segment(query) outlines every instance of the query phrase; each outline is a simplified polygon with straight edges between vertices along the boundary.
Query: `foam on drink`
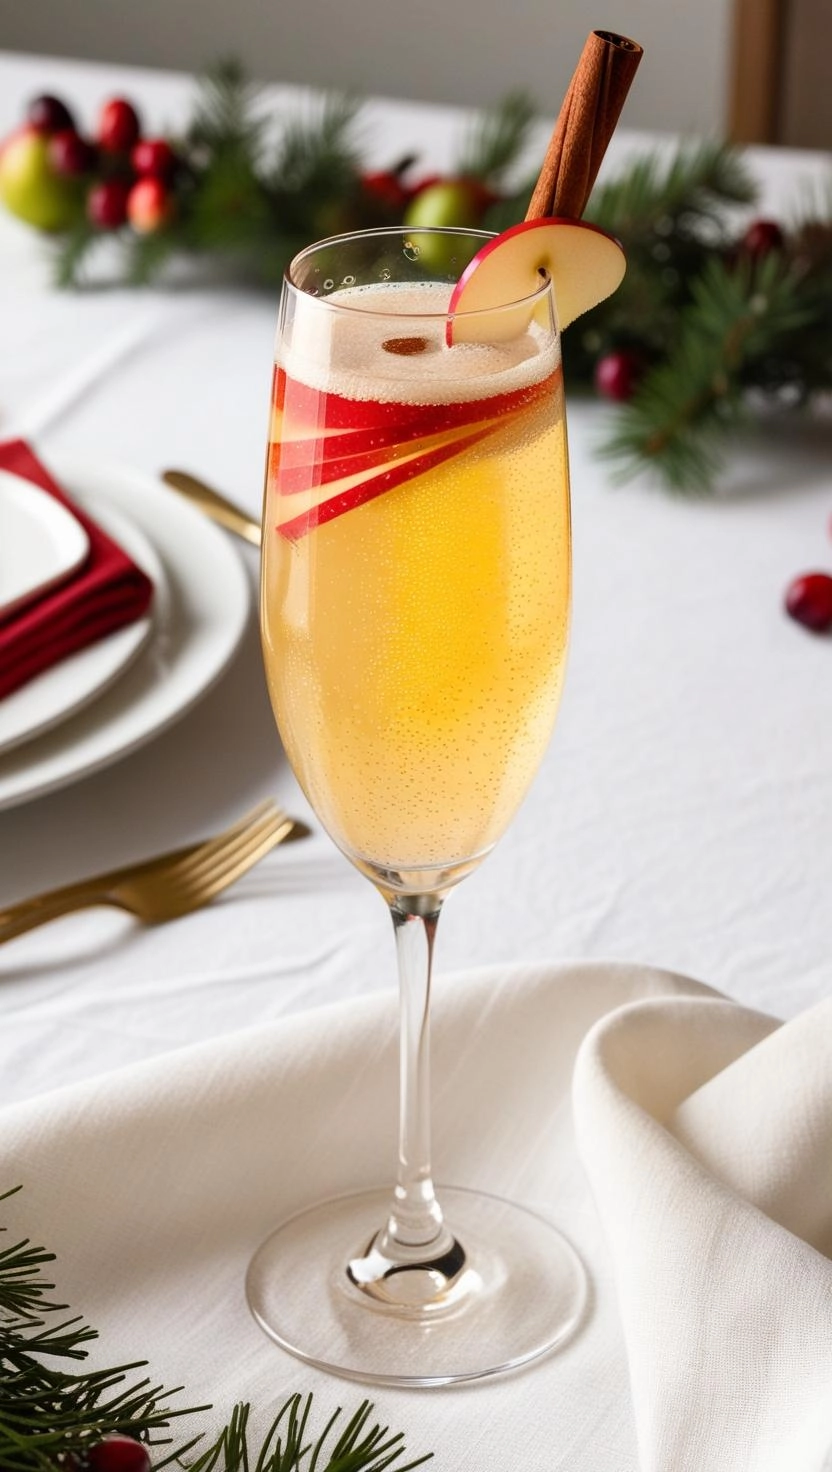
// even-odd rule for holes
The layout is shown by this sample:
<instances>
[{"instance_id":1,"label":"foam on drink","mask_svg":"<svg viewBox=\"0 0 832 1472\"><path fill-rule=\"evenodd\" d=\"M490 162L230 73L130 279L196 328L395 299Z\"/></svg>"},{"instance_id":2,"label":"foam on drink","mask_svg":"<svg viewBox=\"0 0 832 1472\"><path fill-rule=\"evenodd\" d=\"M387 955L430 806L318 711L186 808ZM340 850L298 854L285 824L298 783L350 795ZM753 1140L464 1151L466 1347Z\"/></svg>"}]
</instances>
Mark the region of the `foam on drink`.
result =
<instances>
[{"instance_id":1,"label":"foam on drink","mask_svg":"<svg viewBox=\"0 0 832 1472\"><path fill-rule=\"evenodd\" d=\"M542 381L559 366L557 337L532 321L525 332L504 342L445 345L445 327L450 288L446 283L382 283L336 291L324 298L297 296L294 319L278 360L289 376L309 387L357 401L399 402L412 405L461 403L514 392ZM384 349L386 340L423 339L426 346L418 352L397 352ZM332 305L344 310L331 312Z\"/></svg>"}]
</instances>

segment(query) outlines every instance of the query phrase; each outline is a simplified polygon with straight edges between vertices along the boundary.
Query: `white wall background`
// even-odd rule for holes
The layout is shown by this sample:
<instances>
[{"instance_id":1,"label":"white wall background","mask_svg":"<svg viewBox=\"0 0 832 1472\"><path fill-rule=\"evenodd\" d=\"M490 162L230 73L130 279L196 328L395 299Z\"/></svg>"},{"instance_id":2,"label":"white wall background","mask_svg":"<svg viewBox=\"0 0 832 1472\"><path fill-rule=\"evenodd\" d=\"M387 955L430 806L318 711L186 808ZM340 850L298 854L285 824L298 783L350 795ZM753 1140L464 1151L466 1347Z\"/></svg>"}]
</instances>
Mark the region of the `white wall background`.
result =
<instances>
[{"instance_id":1,"label":"white wall background","mask_svg":"<svg viewBox=\"0 0 832 1472\"><path fill-rule=\"evenodd\" d=\"M0 46L8 49L196 71L223 55L234 54L260 79L351 89L359 93L487 106L511 88L528 91L545 117L556 113L588 30L599 27L624 33L643 44L646 53L623 118L628 127L717 134L723 131L731 0L605 0L589 9L583 0L385 0L36 0L0 0Z\"/></svg>"}]
</instances>

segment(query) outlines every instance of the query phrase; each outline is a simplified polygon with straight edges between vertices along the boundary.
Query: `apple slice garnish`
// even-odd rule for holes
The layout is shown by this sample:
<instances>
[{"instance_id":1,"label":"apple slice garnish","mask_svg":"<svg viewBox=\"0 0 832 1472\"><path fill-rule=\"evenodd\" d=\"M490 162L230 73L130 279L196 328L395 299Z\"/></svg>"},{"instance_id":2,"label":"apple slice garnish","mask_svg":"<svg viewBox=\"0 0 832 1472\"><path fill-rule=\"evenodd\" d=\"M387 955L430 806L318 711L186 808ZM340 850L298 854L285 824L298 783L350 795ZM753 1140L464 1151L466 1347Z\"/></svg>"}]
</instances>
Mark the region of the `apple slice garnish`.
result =
<instances>
[{"instance_id":1,"label":"apple slice garnish","mask_svg":"<svg viewBox=\"0 0 832 1472\"><path fill-rule=\"evenodd\" d=\"M302 493L297 492L279 502L282 514L275 528L287 539L294 540L333 519L360 506L426 472L499 431L506 421L497 419L453 438L406 456L368 474L362 470L331 483L319 484Z\"/></svg>"},{"instance_id":2,"label":"apple slice garnish","mask_svg":"<svg viewBox=\"0 0 832 1472\"><path fill-rule=\"evenodd\" d=\"M289 410L275 409L271 439L279 444L281 491L290 489L283 473L296 469L304 471L310 484L321 477L321 467L350 458L366 457L367 468L376 463L378 451L395 453L410 443L456 432L465 426L474 426L515 414L552 391L549 379L517 390L463 402L416 405L344 399L332 393L323 398L319 392L292 381ZM287 425L291 425L292 433L286 434ZM285 403L285 390L279 402Z\"/></svg>"},{"instance_id":3,"label":"apple slice garnish","mask_svg":"<svg viewBox=\"0 0 832 1472\"><path fill-rule=\"evenodd\" d=\"M552 280L560 329L616 291L625 273L626 259L618 241L595 225L571 218L545 217L520 222L487 242L471 260L453 290L448 308L447 345L465 342L492 342L517 336L525 330L534 314L534 305L528 302L541 285L541 273L546 273Z\"/></svg>"}]
</instances>

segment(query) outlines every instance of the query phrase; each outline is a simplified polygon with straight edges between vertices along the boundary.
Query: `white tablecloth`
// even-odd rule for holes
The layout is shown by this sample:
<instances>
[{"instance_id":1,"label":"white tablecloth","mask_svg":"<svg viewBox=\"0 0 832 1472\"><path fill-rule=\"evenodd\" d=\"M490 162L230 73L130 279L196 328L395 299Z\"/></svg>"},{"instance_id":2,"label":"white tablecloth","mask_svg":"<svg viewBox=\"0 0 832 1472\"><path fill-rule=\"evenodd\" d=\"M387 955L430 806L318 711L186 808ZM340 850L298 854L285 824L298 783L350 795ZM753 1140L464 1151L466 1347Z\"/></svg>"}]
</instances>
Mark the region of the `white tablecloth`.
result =
<instances>
[{"instance_id":1,"label":"white tablecloth","mask_svg":"<svg viewBox=\"0 0 832 1472\"><path fill-rule=\"evenodd\" d=\"M463 966L610 959L656 965L698 978L750 1006L790 1017L828 992L832 784L832 641L811 636L783 617L782 589L797 571L832 564L830 439L821 427L773 427L733 446L720 494L712 499L674 499L644 482L616 490L594 452L609 410L573 400L569 417L575 528L575 619L570 669L558 729L531 795L500 847L445 907L439 942L439 982ZM101 910L62 921L0 950L0 1106L320 1004L394 985L393 945L382 903L319 832L307 843L275 852L219 903L176 924L145 931L124 915ZM243 289L55 294L32 233L5 214L0 216L0 434L29 433L45 459L64 452L126 463L153 475L168 464L190 467L257 512L276 300ZM313 822L281 753L264 689L254 621L238 656L216 688L177 725L107 771L0 814L0 905L56 883L208 834L268 793ZM179 77L0 55L0 136L17 124L26 98L43 91L62 93L88 125L103 98L121 91L136 98L155 130L174 126L185 116L191 87ZM467 119L449 110L379 102L366 110L367 159L378 166L421 146L426 169L448 167ZM752 156L764 189L763 212L786 215L798 207L804 180L826 172L818 156L756 151ZM608 1465L631 1467L631 1434L618 1409ZM621 134L609 165L646 140ZM532 1425L523 1464L543 1469ZM491 1390L493 1415L513 1387ZM611 1382L596 1364L593 1396ZM287 90L274 96L291 109L302 99ZM240 547L254 583L256 555ZM603 1406L592 1421L603 1440Z\"/></svg>"},{"instance_id":2,"label":"white tablecloth","mask_svg":"<svg viewBox=\"0 0 832 1472\"><path fill-rule=\"evenodd\" d=\"M657 964L695 976L743 1001L786 1017L825 993L829 971L829 874L832 869L832 644L789 623L780 609L784 585L798 570L831 564L832 472L828 431L773 429L733 448L723 494L713 499L676 499L643 482L616 490L593 450L609 411L595 403L572 402L570 424L575 530L575 614L570 668L557 732L531 795L500 847L447 904L439 943L439 970L502 961L611 957ZM219 904L179 923L146 932L113 912L99 911L58 923L0 951L0 1098L5 1101L267 1018L395 983L392 944L381 902L318 834L312 843L275 853ZM30 231L5 213L0 216L0 434L29 431L44 457L67 450L156 471L169 464L191 467L257 512L276 300L247 290L62 294L49 290L45 254ZM267 793L309 817L274 734L253 623L241 652L220 684L178 725L127 759L67 789L0 814L0 903L211 831ZM63 94L89 126L103 98L123 91L137 99L151 127L174 127L187 113L193 86L178 76L0 55L0 136L17 124L27 98L44 90ZM368 159L379 164L421 146L426 168L448 166L468 120L448 110L380 101L366 109ZM824 174L825 158L760 150L752 155L764 188L763 212L787 214L799 206L804 181ZM64 400L78 364L116 359L77 399ZM610 161L646 141L623 134ZM290 111L304 100L288 90L274 95ZM257 558L240 545L254 580Z\"/></svg>"}]
</instances>

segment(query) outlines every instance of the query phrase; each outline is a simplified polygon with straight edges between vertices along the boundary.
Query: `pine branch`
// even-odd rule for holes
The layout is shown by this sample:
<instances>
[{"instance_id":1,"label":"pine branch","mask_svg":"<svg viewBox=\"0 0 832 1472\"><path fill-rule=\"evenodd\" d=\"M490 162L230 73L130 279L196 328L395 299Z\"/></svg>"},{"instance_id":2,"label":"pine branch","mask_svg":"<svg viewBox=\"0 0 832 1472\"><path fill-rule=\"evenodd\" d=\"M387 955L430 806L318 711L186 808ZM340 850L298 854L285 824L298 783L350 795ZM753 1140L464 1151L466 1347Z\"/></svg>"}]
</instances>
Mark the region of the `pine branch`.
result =
<instances>
[{"instance_id":1,"label":"pine branch","mask_svg":"<svg viewBox=\"0 0 832 1472\"><path fill-rule=\"evenodd\" d=\"M260 108L262 89L248 79L238 61L232 58L222 60L200 80L196 109L185 138L189 149L211 153L232 152L248 157L253 163L259 159L268 118Z\"/></svg>"},{"instance_id":2,"label":"pine branch","mask_svg":"<svg viewBox=\"0 0 832 1472\"><path fill-rule=\"evenodd\" d=\"M368 1426L373 1407L368 1400L362 1403L333 1443L328 1447L342 1413L339 1409L332 1415L315 1441L306 1440L313 1396L295 1394L283 1406L269 1427L256 1455L249 1442L250 1405L243 1403L235 1406L231 1419L213 1445L188 1466L188 1472L250 1472L347 1472L383 1472L394 1465L397 1472L410 1472L431 1459L432 1452L404 1464L399 1460L405 1453L403 1433L390 1434L388 1428L376 1424Z\"/></svg>"},{"instance_id":3,"label":"pine branch","mask_svg":"<svg viewBox=\"0 0 832 1472\"><path fill-rule=\"evenodd\" d=\"M712 257L692 287L692 303L680 318L678 340L668 357L648 374L601 452L622 463L618 479L629 479L647 464L657 468L671 489L707 491L720 465L718 440L728 423L736 423L747 413L742 387L750 366L764 358L779 338L805 325L807 317L794 274L774 254L756 265L748 261L734 266Z\"/></svg>"},{"instance_id":4,"label":"pine branch","mask_svg":"<svg viewBox=\"0 0 832 1472\"><path fill-rule=\"evenodd\" d=\"M535 114L534 105L525 93L515 92L507 95L493 111L480 119L471 133L457 162L454 172L458 176L475 178L493 185L497 185L506 172L517 160L526 144Z\"/></svg>"},{"instance_id":5,"label":"pine branch","mask_svg":"<svg viewBox=\"0 0 832 1472\"><path fill-rule=\"evenodd\" d=\"M191 1437L184 1445L173 1446L169 1432L171 1419L208 1410L208 1405L172 1410L167 1402L181 1390L166 1391L144 1378L136 1381L129 1377L146 1362L138 1361L111 1369L70 1374L47 1363L51 1357L84 1359L87 1351L82 1346L99 1336L76 1315L47 1331L46 1316L64 1312L66 1306L47 1297L55 1287L42 1276L41 1268L55 1256L25 1239L0 1252L0 1467L3 1472L55 1472L58 1467L84 1467L89 1449L115 1431L139 1439L150 1448L171 1447L161 1458L154 1454L155 1472L173 1464L190 1472L348 1472L411 1472L431 1459L432 1452L405 1463L404 1435L369 1421L374 1407L365 1400L339 1431L341 1408L336 1410L313 1441L309 1429L313 1397L294 1394L281 1408L257 1445L249 1434L250 1404L239 1403L215 1441L189 1461L202 1436ZM19 1187L0 1196L0 1202L17 1193Z\"/></svg>"},{"instance_id":6,"label":"pine branch","mask_svg":"<svg viewBox=\"0 0 832 1472\"><path fill-rule=\"evenodd\" d=\"M84 1360L88 1344L99 1336L77 1315L51 1326L51 1316L63 1314L67 1306L50 1299L55 1286L42 1275L42 1269L55 1255L23 1238L0 1252L0 1466L4 1472L54 1472L59 1456L81 1458L86 1449L113 1431L139 1437L152 1445L171 1441L167 1433L172 1418L208 1408L172 1409L166 1402L180 1391L169 1391L133 1376L145 1363L138 1361L101 1371L72 1372L52 1365L51 1360ZM9 1190L0 1201L15 1193Z\"/></svg>"},{"instance_id":7,"label":"pine branch","mask_svg":"<svg viewBox=\"0 0 832 1472\"><path fill-rule=\"evenodd\" d=\"M171 229L164 229L154 234L134 235L127 242L125 250L125 278L128 285L135 286L146 285L158 275L162 269L182 247L182 241L178 233Z\"/></svg>"},{"instance_id":8,"label":"pine branch","mask_svg":"<svg viewBox=\"0 0 832 1472\"><path fill-rule=\"evenodd\" d=\"M83 285L86 279L86 272L94 247L100 239L99 233L88 221L82 221L55 242L52 259L52 278L55 286L62 289L75 288Z\"/></svg>"},{"instance_id":9,"label":"pine branch","mask_svg":"<svg viewBox=\"0 0 832 1472\"><path fill-rule=\"evenodd\" d=\"M682 145L668 160L655 153L636 159L617 177L594 188L585 215L587 219L625 240L629 249L655 236L666 239L678 231L701 234L706 222L712 232L716 226L720 235L724 232L724 213L726 205L751 204L758 192L746 164L737 151L725 145L706 141L695 145Z\"/></svg>"},{"instance_id":10,"label":"pine branch","mask_svg":"<svg viewBox=\"0 0 832 1472\"><path fill-rule=\"evenodd\" d=\"M347 95L333 94L326 98L320 110L310 118L292 120L286 127L267 183L290 194L316 190L341 191L353 184L360 168L360 152L351 135L359 107L358 100Z\"/></svg>"}]
</instances>

